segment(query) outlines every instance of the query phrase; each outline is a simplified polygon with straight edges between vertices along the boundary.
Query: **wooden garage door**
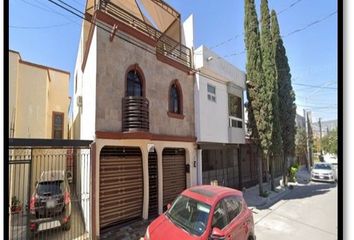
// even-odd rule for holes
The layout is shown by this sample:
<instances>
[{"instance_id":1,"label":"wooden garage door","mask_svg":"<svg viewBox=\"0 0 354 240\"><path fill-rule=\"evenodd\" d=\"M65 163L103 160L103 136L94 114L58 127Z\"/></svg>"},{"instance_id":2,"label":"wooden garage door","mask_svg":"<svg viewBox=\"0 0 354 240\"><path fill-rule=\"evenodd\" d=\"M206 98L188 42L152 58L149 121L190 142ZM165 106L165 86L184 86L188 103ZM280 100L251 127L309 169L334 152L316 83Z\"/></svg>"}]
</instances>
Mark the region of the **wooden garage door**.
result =
<instances>
[{"instance_id":1,"label":"wooden garage door","mask_svg":"<svg viewBox=\"0 0 354 240\"><path fill-rule=\"evenodd\" d=\"M143 195L143 176L141 152L139 148L109 147L104 147L101 152L100 157L100 184L99 207L100 225L101 229L108 226L121 223L142 217Z\"/></svg>"},{"instance_id":2,"label":"wooden garage door","mask_svg":"<svg viewBox=\"0 0 354 240\"><path fill-rule=\"evenodd\" d=\"M184 149L173 149L169 148L163 150L163 207L165 211L168 203L172 203L175 198L186 188L186 173L185 168L186 162L185 153Z\"/></svg>"}]
</instances>

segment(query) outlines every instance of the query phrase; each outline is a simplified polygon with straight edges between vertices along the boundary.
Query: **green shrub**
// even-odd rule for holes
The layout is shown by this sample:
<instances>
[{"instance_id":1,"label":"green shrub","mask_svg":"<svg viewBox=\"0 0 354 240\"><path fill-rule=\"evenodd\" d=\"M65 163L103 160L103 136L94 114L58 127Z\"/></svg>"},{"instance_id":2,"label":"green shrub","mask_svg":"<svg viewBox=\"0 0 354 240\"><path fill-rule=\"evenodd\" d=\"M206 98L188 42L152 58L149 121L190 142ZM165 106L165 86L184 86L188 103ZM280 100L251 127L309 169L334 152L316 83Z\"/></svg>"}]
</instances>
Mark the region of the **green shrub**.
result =
<instances>
[{"instance_id":1,"label":"green shrub","mask_svg":"<svg viewBox=\"0 0 354 240\"><path fill-rule=\"evenodd\" d=\"M291 167L290 165L289 172L289 182L295 182L296 180L296 174L299 168L299 164L297 163L293 164Z\"/></svg>"}]
</instances>

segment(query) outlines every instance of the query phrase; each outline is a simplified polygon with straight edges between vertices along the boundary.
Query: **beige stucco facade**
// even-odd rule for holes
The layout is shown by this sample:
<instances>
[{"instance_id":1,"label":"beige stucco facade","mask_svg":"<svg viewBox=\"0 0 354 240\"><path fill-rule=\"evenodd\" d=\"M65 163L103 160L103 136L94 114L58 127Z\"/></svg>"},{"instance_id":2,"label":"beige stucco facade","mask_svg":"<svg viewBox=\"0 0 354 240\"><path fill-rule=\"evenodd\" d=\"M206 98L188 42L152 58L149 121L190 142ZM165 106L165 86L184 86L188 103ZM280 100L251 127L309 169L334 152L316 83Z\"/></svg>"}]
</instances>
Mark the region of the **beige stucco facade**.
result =
<instances>
[{"instance_id":1,"label":"beige stucco facade","mask_svg":"<svg viewBox=\"0 0 354 240\"><path fill-rule=\"evenodd\" d=\"M61 70L56 69L28 62L22 60L19 52L9 51L9 137L20 138L52 138L52 120L53 112L60 112L64 114L64 118L63 139L67 138L68 132L68 110L70 102L69 95L69 82L70 74Z\"/></svg>"}]
</instances>

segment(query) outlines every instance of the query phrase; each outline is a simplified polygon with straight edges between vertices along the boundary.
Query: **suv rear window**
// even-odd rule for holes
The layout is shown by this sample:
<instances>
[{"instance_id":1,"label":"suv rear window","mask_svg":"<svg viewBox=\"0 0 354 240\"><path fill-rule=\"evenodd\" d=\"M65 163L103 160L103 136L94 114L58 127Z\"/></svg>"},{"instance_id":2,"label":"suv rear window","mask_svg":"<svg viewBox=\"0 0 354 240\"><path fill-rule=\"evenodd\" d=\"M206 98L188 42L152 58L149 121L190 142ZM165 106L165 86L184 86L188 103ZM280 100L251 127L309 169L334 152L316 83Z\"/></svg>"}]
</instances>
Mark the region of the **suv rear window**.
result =
<instances>
[{"instance_id":1,"label":"suv rear window","mask_svg":"<svg viewBox=\"0 0 354 240\"><path fill-rule=\"evenodd\" d=\"M61 194L63 189L63 181L48 181L44 182L40 182L38 185L37 189L37 193L40 195L47 195L45 194L56 195Z\"/></svg>"}]
</instances>

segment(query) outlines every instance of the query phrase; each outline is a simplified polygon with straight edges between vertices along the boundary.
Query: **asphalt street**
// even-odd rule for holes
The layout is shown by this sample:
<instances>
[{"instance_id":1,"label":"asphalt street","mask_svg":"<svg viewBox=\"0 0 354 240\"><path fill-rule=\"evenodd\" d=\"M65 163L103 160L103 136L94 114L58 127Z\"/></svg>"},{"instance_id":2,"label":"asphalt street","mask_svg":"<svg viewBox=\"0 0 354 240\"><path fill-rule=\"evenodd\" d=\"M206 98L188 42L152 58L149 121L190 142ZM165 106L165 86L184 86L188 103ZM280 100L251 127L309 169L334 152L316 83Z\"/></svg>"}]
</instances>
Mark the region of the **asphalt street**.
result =
<instances>
[{"instance_id":1,"label":"asphalt street","mask_svg":"<svg viewBox=\"0 0 354 240\"><path fill-rule=\"evenodd\" d=\"M311 183L298 185L280 201L268 208L262 209L256 209L254 215L256 235L258 240L291 240L295 239L328 240L332 240L337 239L337 188L336 184L330 183L311 182Z\"/></svg>"}]
</instances>

